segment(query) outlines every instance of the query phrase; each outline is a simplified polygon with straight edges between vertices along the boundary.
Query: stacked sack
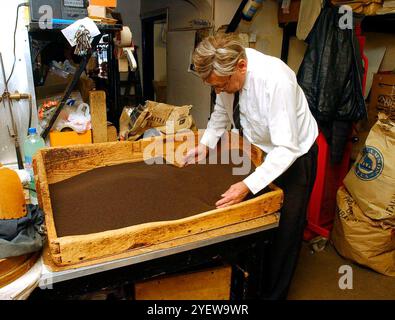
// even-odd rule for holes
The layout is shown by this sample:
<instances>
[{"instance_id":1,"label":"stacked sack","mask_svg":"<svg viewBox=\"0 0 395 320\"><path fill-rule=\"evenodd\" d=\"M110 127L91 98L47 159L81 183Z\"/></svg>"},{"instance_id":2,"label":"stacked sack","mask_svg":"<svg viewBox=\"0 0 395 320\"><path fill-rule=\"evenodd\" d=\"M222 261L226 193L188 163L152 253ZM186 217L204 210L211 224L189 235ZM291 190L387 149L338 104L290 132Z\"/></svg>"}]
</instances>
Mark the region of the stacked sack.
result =
<instances>
[{"instance_id":1,"label":"stacked sack","mask_svg":"<svg viewBox=\"0 0 395 320\"><path fill-rule=\"evenodd\" d=\"M382 9L383 5L383 0L332 0L332 3L337 6L340 6L345 5L350 6L355 13L366 15L374 15L376 14L378 10Z\"/></svg>"},{"instance_id":2,"label":"stacked sack","mask_svg":"<svg viewBox=\"0 0 395 320\"><path fill-rule=\"evenodd\" d=\"M383 114L379 114L379 119L370 132L364 147L344 181L345 188L341 187L338 191L337 198L338 211L335 217L334 226L331 237L334 245L341 255L354 261L386 275L395 276L395 123L390 120Z\"/></svg>"},{"instance_id":3,"label":"stacked sack","mask_svg":"<svg viewBox=\"0 0 395 320\"><path fill-rule=\"evenodd\" d=\"M196 130L192 115L190 115L191 105L179 106L175 106L147 100L144 106L140 105L136 107L125 107L120 119L120 134L121 140L125 140L134 141L142 138L149 129L155 129L160 134L173 134L187 129Z\"/></svg>"}]
</instances>

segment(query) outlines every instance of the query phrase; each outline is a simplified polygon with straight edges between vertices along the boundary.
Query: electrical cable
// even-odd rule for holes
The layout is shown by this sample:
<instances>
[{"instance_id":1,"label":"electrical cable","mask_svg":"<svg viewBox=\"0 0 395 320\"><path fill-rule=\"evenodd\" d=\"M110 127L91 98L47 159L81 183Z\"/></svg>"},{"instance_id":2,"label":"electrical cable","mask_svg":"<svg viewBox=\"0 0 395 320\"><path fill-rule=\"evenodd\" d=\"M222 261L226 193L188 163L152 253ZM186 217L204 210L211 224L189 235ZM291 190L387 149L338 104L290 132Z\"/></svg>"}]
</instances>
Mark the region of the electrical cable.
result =
<instances>
[{"instance_id":1,"label":"electrical cable","mask_svg":"<svg viewBox=\"0 0 395 320\"><path fill-rule=\"evenodd\" d=\"M29 3L27 2L23 3L18 4L16 11L16 16L14 32L13 37L13 51L14 59L11 71L9 76L6 81L7 86L13 74L15 66L16 60L16 51L15 53L16 45L16 34L18 22L19 12L19 8L23 6L29 6Z\"/></svg>"},{"instance_id":2,"label":"electrical cable","mask_svg":"<svg viewBox=\"0 0 395 320\"><path fill-rule=\"evenodd\" d=\"M31 126L32 120L32 113L33 109L32 102L32 97L29 93L29 121L28 128L32 127Z\"/></svg>"}]
</instances>

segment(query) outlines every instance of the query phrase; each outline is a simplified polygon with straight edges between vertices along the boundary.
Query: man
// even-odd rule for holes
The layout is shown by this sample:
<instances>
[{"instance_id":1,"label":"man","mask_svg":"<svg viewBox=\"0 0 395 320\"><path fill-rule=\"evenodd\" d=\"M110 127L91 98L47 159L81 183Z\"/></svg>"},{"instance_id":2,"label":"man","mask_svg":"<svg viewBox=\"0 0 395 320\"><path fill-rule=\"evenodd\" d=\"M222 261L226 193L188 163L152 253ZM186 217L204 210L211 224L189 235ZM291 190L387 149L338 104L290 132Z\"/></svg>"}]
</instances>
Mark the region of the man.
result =
<instances>
[{"instance_id":1,"label":"man","mask_svg":"<svg viewBox=\"0 0 395 320\"><path fill-rule=\"evenodd\" d=\"M302 241L303 231L306 224L306 214L309 198L314 184L317 158L317 147L315 143L318 133L317 124L310 111L304 94L298 83L294 72L280 59L263 54L253 49L243 47L237 35L229 34L220 34L205 38L194 51L193 60L196 71L203 80L214 88L217 95L215 107L205 132L198 146L187 153L184 159L186 165L206 157L209 148L214 148L230 123L251 143L262 149L266 154L265 161L250 175L242 181L231 186L222 196L215 205L220 208L241 202L250 192L256 194L272 182L284 190L284 199L279 226L276 232L270 259L270 284L265 299L285 299L294 272Z\"/></svg>"}]
</instances>

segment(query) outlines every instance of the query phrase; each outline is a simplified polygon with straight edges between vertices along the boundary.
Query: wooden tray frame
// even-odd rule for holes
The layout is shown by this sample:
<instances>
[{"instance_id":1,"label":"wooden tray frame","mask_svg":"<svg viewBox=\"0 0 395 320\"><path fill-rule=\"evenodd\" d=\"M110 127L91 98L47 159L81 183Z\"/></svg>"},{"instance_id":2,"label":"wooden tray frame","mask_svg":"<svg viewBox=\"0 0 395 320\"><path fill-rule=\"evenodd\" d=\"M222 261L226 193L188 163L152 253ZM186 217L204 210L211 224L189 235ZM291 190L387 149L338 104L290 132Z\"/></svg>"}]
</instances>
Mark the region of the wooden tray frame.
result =
<instances>
[{"instance_id":1,"label":"wooden tray frame","mask_svg":"<svg viewBox=\"0 0 395 320\"><path fill-rule=\"evenodd\" d=\"M282 205L283 199L283 191L276 186L270 185L271 191L250 200L225 208L213 210L178 220L147 223L123 228L85 235L58 237L56 232L49 190L49 185L58 182L99 167L143 161L143 151L148 145L157 144L164 146L163 151L167 155L166 150L174 150L189 138L197 144L200 138L196 132L193 137L189 134L162 137L158 137L132 142L116 142L41 149L35 156L33 162L39 206L44 210L48 242L49 253L54 264L60 267L71 266L124 253L130 256L138 255L142 248L146 248L178 239L191 237L205 232L248 221L278 212ZM257 166L263 162L263 152L251 144L250 156L253 163ZM245 148L246 142L239 144L239 140L233 137L228 145L229 148ZM234 134L229 133L228 138Z\"/></svg>"}]
</instances>

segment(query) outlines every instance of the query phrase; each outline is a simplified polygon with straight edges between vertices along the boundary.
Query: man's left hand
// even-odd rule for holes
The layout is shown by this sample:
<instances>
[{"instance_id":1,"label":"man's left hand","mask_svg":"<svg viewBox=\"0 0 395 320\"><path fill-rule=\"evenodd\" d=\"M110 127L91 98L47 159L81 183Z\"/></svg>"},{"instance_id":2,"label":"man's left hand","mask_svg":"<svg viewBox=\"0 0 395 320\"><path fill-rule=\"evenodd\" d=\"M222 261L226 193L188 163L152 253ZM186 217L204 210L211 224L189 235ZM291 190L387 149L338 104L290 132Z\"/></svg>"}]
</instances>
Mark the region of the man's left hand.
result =
<instances>
[{"instance_id":1,"label":"man's left hand","mask_svg":"<svg viewBox=\"0 0 395 320\"><path fill-rule=\"evenodd\" d=\"M244 182L240 182L231 186L225 193L221 195L222 199L220 200L215 204L217 208L222 208L227 207L234 204L239 203L247 196L250 191L246 184Z\"/></svg>"}]
</instances>

